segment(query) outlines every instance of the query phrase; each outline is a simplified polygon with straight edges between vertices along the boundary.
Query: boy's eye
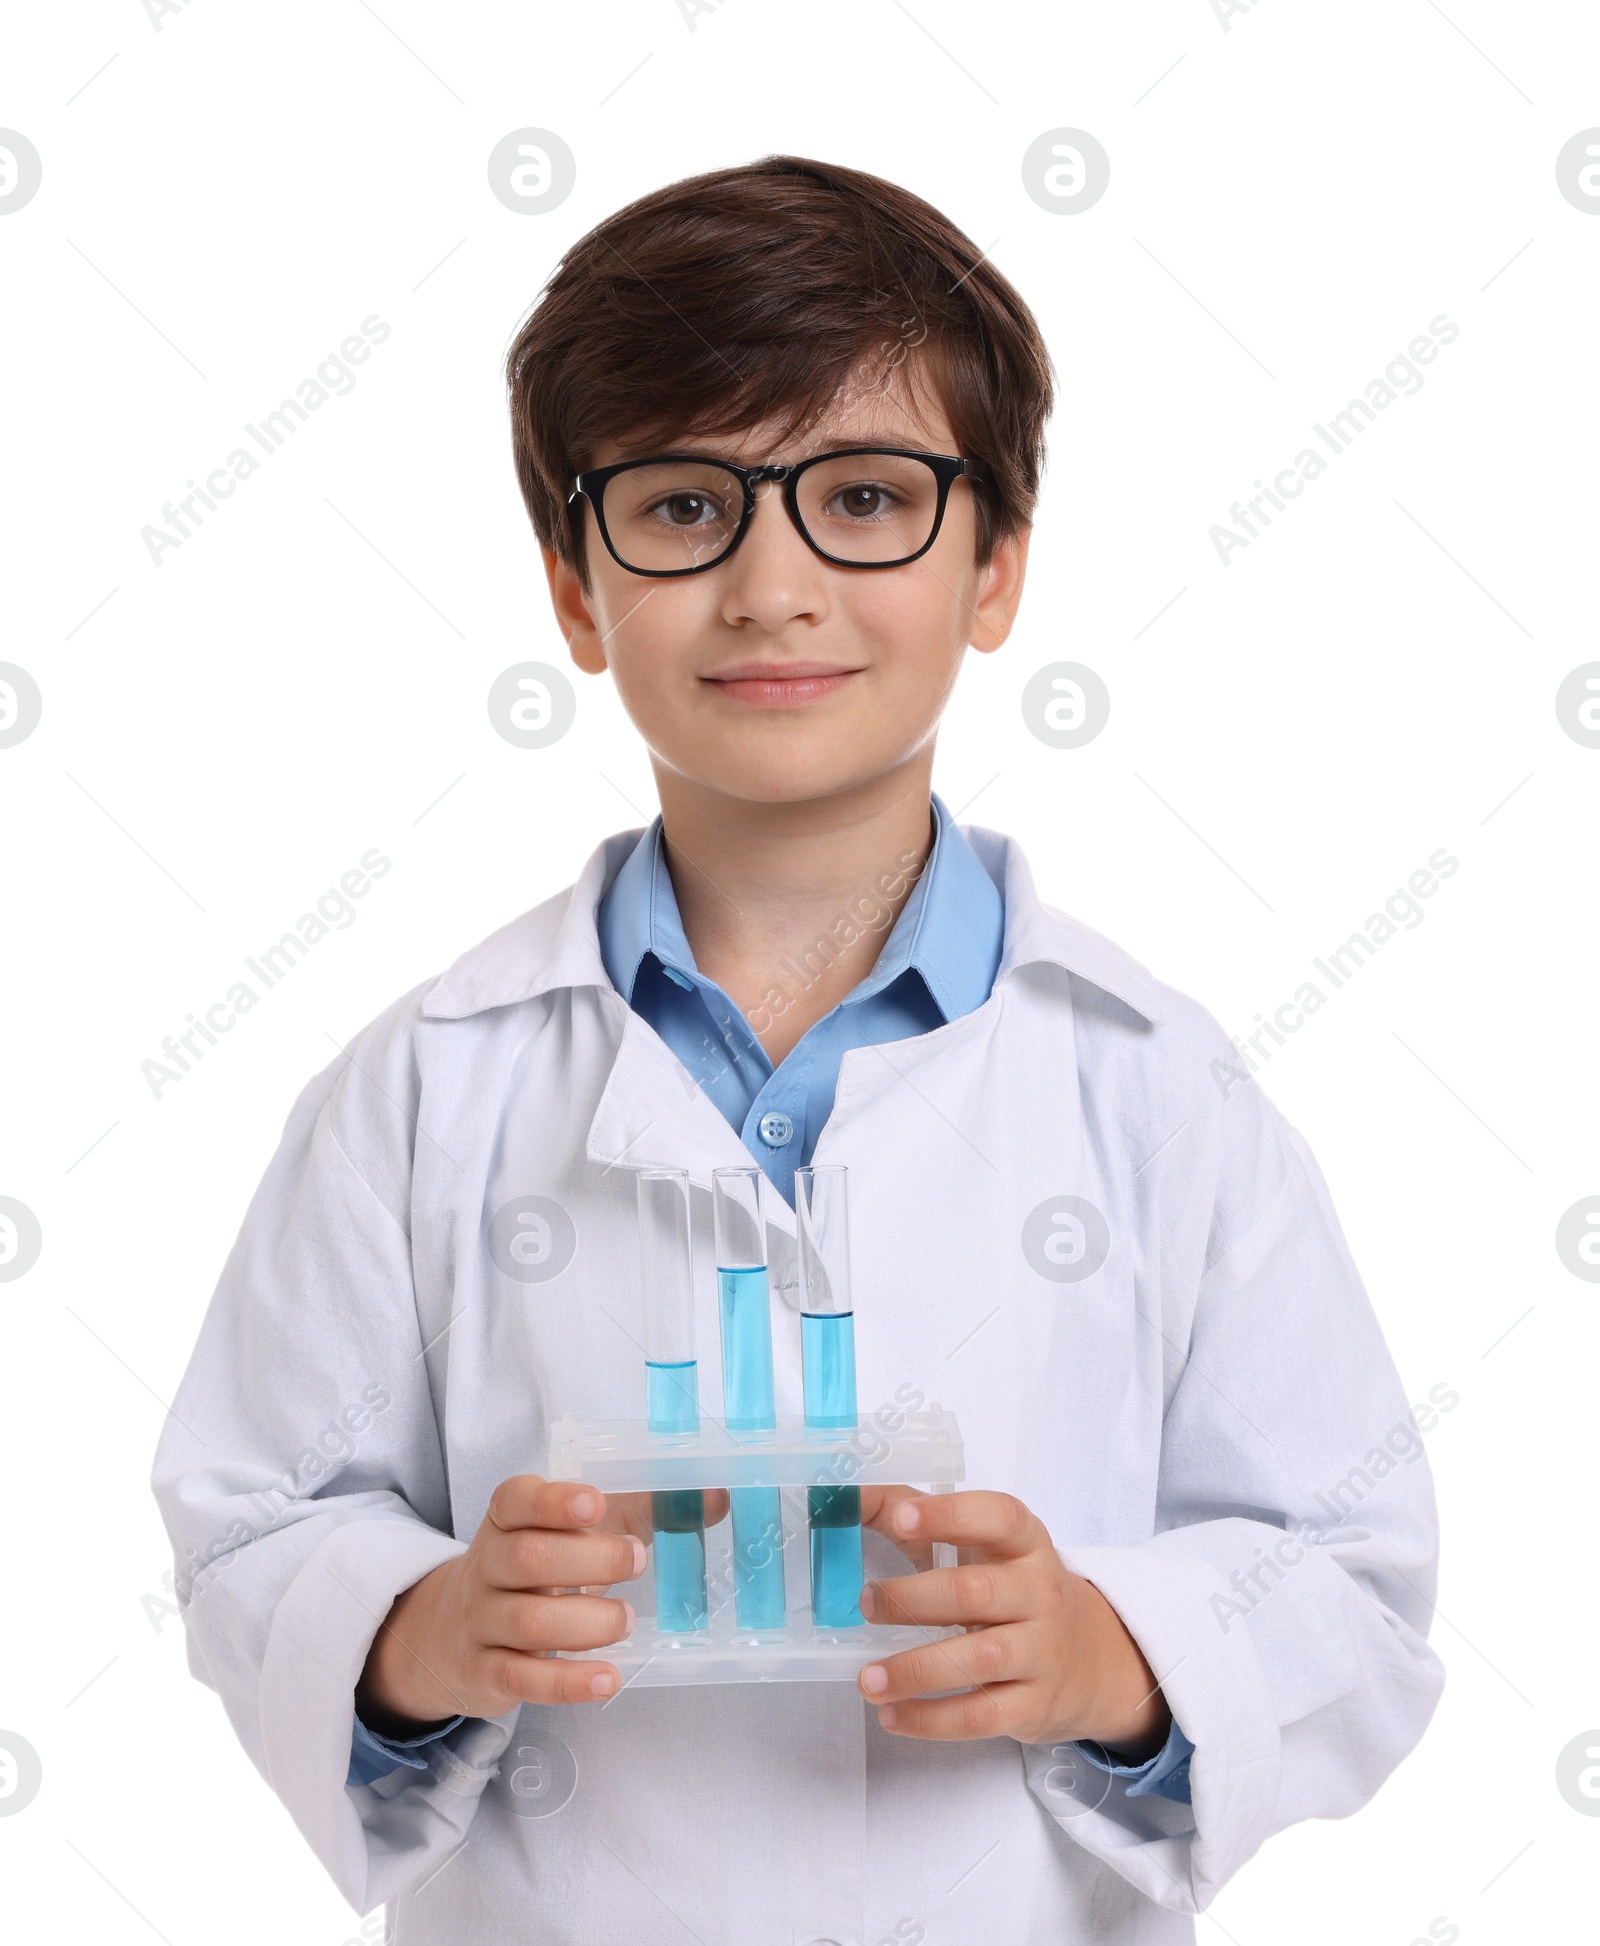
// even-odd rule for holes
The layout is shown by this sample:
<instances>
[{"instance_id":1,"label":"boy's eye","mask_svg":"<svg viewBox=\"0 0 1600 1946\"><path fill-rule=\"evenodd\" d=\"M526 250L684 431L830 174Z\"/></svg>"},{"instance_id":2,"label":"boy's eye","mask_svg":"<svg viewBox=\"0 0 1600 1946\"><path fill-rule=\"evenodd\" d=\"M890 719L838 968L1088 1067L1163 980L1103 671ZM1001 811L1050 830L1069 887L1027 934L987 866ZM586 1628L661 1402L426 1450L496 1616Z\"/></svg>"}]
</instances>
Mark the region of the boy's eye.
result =
<instances>
[{"instance_id":1,"label":"boy's eye","mask_svg":"<svg viewBox=\"0 0 1600 1946\"><path fill-rule=\"evenodd\" d=\"M695 491L683 491L663 497L650 510L673 526L690 527L720 518L723 508L706 494Z\"/></svg>"},{"instance_id":2,"label":"boy's eye","mask_svg":"<svg viewBox=\"0 0 1600 1946\"><path fill-rule=\"evenodd\" d=\"M848 518L866 519L883 516L898 504L897 497L881 484L870 482L858 482L836 491L824 508L825 513L842 515Z\"/></svg>"}]
</instances>

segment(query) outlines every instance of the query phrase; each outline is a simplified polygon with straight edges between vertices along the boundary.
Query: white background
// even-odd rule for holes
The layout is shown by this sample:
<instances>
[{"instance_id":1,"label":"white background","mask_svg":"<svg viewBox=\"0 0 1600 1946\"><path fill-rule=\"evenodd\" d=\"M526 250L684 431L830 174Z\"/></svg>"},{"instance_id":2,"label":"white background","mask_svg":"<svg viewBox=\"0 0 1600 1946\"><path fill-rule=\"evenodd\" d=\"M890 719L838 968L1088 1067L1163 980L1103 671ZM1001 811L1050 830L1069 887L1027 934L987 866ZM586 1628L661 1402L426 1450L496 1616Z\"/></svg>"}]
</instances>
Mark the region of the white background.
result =
<instances>
[{"instance_id":1,"label":"white background","mask_svg":"<svg viewBox=\"0 0 1600 1946\"><path fill-rule=\"evenodd\" d=\"M0 761L6 953L0 1188L39 1215L44 1254L0 1295L6 1473L0 1724L40 1751L44 1788L0 1833L6 1931L22 1938L340 1943L358 1929L184 1661L181 1625L159 1608L168 1550L146 1483L151 1451L224 1256L299 1086L389 1000L570 879L599 837L655 812L646 759L605 682L581 677L574 730L534 753L495 735L484 698L509 663L563 657L510 464L500 365L515 325L565 248L611 209L672 177L790 149L889 174L944 207L1036 307L1062 381L1028 596L1012 643L968 668L943 732L936 783L951 805L1024 841L1042 890L1245 1033L1442 845L1461 869L1260 1073L1319 1156L1413 1400L1442 1383L1460 1397L1427 1438L1446 1531L1437 1639L1451 1679L1425 1743L1361 1815L1278 1837L1198 1923L1201 1939L1405 1946L1443 1916L1470 1942L1581 1937L1592 1927L1599 1827L1557 1794L1557 1753L1599 1721L1591 1501L1598 1290L1561 1266L1553 1236L1563 1210L1600 1190L1594 1040L1597 751L1562 732L1555 689L1594 658L1596 220L1557 193L1557 151L1600 118L1600 24L1591 8L1461 0L1262 1L1222 23L1211 0L1091 7L730 0L689 24L676 0L587 7L194 1L153 24L141 0L13 9L0 36L0 116L44 157L39 195L1 222L7 659L39 682L44 720ZM154 1099L140 1067L373 845L393 871L192 1074ZM139 533L374 312L393 335L272 461L157 568ZM1207 533L1441 313L1459 338L1272 527L1223 566ZM1112 692L1110 727L1084 750L1046 748L1018 709L1027 675L1062 658L1093 666ZM550 214L513 214L488 192L488 151L526 125L556 129L577 155L576 191ZM1093 210L1057 215L1024 194L1022 151L1060 125L1089 129L1111 155L1110 190Z\"/></svg>"}]
</instances>

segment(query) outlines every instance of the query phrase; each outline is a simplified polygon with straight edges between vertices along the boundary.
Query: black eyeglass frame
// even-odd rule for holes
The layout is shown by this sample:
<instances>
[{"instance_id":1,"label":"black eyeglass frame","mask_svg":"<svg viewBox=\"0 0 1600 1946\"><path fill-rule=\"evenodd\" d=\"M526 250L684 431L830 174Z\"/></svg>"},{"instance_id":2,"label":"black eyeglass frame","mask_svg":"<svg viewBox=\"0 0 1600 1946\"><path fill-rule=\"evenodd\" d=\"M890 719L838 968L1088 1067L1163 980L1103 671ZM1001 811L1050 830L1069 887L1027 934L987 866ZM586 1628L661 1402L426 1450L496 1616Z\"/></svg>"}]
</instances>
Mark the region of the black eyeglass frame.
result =
<instances>
[{"instance_id":1,"label":"black eyeglass frame","mask_svg":"<svg viewBox=\"0 0 1600 1946\"><path fill-rule=\"evenodd\" d=\"M588 501L607 551L624 571L652 578L675 578L707 571L726 561L739 546L754 516L756 486L767 481L782 485L785 505L795 529L821 559L837 567L872 570L904 566L920 558L933 546L942 526L951 486L962 477L985 483L990 477L982 463L960 457L885 446L863 446L822 452L802 462L747 467L702 453L667 453L626 461L576 474L568 500L569 509L580 496ZM926 464L935 476L938 495L931 531L922 546L913 553L885 561L858 561L830 555L807 529L798 505L798 480L811 467L829 460L872 455L913 458ZM687 568L644 569L625 560L611 540L603 510L605 487L613 477L630 470L677 461L717 466L737 477L744 492L740 519L730 542L714 558Z\"/></svg>"}]
</instances>

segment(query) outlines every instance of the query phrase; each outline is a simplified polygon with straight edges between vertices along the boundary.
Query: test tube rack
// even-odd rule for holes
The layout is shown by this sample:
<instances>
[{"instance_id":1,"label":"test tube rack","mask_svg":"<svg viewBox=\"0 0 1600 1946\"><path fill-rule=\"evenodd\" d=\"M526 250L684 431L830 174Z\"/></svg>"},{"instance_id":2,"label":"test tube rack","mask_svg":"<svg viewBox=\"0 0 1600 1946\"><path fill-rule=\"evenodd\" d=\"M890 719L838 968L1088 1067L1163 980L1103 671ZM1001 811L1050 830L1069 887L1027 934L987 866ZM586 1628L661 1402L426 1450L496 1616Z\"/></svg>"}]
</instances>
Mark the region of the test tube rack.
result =
<instances>
[{"instance_id":1,"label":"test tube rack","mask_svg":"<svg viewBox=\"0 0 1600 1946\"><path fill-rule=\"evenodd\" d=\"M935 1493L952 1492L965 1478L962 1440L954 1416L936 1404L914 1411L891 1405L861 1416L856 1428L826 1433L808 1429L802 1416L778 1416L775 1429L749 1434L731 1433L707 1416L696 1433L666 1435L651 1432L643 1420L558 1420L552 1425L547 1478L583 1482L609 1494L748 1487L795 1489L803 1504L797 1519L786 1504L783 1536L787 1617L782 1629L741 1629L736 1620L729 1519L707 1528L707 1628L676 1632L656 1628L654 1615L640 1614L630 1637L582 1656L609 1661L620 1671L624 1688L713 1683L853 1680L867 1663L962 1632L955 1628L878 1624L833 1629L815 1625L810 1608L803 1489L813 1486L900 1484ZM955 1548L935 1543L934 1566L954 1566Z\"/></svg>"}]
</instances>

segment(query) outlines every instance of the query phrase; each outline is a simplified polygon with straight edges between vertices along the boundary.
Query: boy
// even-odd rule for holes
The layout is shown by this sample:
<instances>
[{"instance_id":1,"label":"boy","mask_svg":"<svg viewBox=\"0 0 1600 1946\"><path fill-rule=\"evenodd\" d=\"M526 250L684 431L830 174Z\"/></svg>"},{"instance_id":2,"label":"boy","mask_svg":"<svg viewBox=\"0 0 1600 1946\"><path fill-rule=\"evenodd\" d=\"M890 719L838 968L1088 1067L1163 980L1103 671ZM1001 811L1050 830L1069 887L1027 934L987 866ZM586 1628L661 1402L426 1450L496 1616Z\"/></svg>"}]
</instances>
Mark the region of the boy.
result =
<instances>
[{"instance_id":1,"label":"boy","mask_svg":"<svg viewBox=\"0 0 1600 1946\"><path fill-rule=\"evenodd\" d=\"M783 157L677 184L620 212L573 248L525 325L508 362L517 469L573 660L611 677L651 753L663 815L600 846L578 881L391 1006L301 1095L225 1270L155 1469L179 1561L192 1663L348 1898L411 1942L977 1942L1187 1942L1193 1913L1276 1828L1357 1809L1422 1734L1443 1680L1426 1640L1436 1559L1432 1496L1420 1440L1311 1154L1251 1082L1215 1021L1098 935L1039 902L1015 842L955 823L930 788L935 731L967 648L998 650L1018 609L1051 387L1048 357L1021 298L938 212L887 182ZM862 1400L936 1398L961 1420L971 1492L867 1491L869 1620L966 1625L966 1634L872 1664L847 1683L628 1688L605 1658L649 1584L646 1510L538 1475L554 1417L638 1415L634 1172L663 1164L690 1172L700 1263L709 1264L709 1171L755 1157L768 1183L778 1410L799 1410L799 1326L780 1266L793 1247L792 1172L815 1156L851 1169ZM932 1569L932 1542L959 1544L961 1567ZM699 1337L715 1343L715 1293L705 1288Z\"/></svg>"}]
</instances>

